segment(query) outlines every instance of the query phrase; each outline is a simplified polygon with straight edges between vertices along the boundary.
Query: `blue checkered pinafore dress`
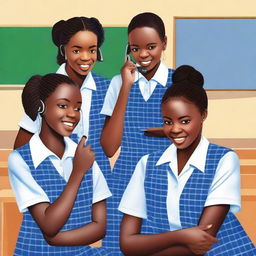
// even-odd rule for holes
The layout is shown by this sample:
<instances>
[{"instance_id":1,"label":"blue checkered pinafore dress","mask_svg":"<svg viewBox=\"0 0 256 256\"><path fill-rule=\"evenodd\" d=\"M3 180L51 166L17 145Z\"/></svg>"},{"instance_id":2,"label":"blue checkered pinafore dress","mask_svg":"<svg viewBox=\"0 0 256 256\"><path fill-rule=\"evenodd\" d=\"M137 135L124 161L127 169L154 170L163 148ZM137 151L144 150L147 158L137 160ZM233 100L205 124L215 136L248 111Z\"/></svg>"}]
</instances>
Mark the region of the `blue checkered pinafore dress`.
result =
<instances>
[{"instance_id":1,"label":"blue checkered pinafore dress","mask_svg":"<svg viewBox=\"0 0 256 256\"><path fill-rule=\"evenodd\" d=\"M172 77L173 69L168 69L168 77L166 86L164 87L158 83L153 93L149 99L146 102L140 92L138 81L134 83L130 92L126 109L123 136L121 146L121 152L115 164L109 185L113 196L107 201L108 220L107 227L107 232L106 236L103 240L104 247L114 250L114 255L122 255L119 248L119 227L121 220L123 214L117 209L122 196L135 168L136 164L143 155L151 153L164 148L171 143L169 140L165 138L146 137L142 131L151 127L161 127L163 123L161 112L161 100L165 90L172 84Z\"/></svg>"},{"instance_id":2,"label":"blue checkered pinafore dress","mask_svg":"<svg viewBox=\"0 0 256 256\"><path fill-rule=\"evenodd\" d=\"M180 198L180 219L182 228L188 228L198 225L199 220L204 207L205 202L207 198L209 189L214 177L217 166L220 160L225 154L232 150L213 144L209 144L206 161L205 172L203 173L197 169L195 169L186 184ZM153 234L170 231L166 205L166 201L168 185L167 172L170 171L169 162L162 165L156 166L156 164L163 152L158 152L149 156L148 160L145 180L144 184L146 197L147 213L148 218L143 220L142 231L143 234ZM233 213L228 213L216 237L220 240L213 245L211 250L204 255L209 256L251 256L256 255L256 251L254 246Z\"/></svg>"},{"instance_id":3,"label":"blue checkered pinafore dress","mask_svg":"<svg viewBox=\"0 0 256 256\"><path fill-rule=\"evenodd\" d=\"M97 255L111 255L103 248L93 248L89 246L54 246L48 245L44 238L40 229L28 211L23 214L23 218L16 246L14 255L21 256L70 256L72 255L77 256L88 255L86 256ZM60 195L66 185L66 181L59 174L53 165L49 158L47 158L35 169L32 161L29 144L29 143L17 149L20 154L30 169L32 175L36 182L40 185L47 195L49 197L50 203L54 202ZM82 181L72 210L69 218L65 225L62 227L61 231L65 231L83 226L91 221L92 201L93 191L92 168L86 172Z\"/></svg>"},{"instance_id":4,"label":"blue checkered pinafore dress","mask_svg":"<svg viewBox=\"0 0 256 256\"><path fill-rule=\"evenodd\" d=\"M96 84L97 90L92 90L92 95L90 112L89 117L90 115L89 126L89 132L88 139L86 143L87 144L91 145L95 153L95 159L104 175L108 183L108 178L110 174L111 170L109 161L102 149L100 142L100 138L105 119L105 116L100 114L103 104L106 92L109 86L110 80L102 77L93 73L92 74L93 78ZM78 144L80 139L78 134L74 133L69 137Z\"/></svg>"}]
</instances>

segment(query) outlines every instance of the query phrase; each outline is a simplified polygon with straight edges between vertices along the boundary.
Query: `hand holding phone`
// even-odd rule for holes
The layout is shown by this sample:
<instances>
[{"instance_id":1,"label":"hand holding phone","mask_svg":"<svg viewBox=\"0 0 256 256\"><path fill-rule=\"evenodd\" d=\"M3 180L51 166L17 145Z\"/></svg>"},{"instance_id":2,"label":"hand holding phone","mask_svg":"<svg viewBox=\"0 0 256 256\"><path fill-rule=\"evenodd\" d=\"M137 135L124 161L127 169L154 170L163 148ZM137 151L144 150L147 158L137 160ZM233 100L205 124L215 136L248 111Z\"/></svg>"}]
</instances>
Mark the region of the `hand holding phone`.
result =
<instances>
[{"instance_id":1,"label":"hand holding phone","mask_svg":"<svg viewBox=\"0 0 256 256\"><path fill-rule=\"evenodd\" d=\"M125 61L130 60L128 61L132 61L130 55L129 56L130 51L130 47L128 43L125 50ZM138 72L140 72L142 74L146 74L148 72L146 68L141 66L137 63L134 64L136 65Z\"/></svg>"}]
</instances>

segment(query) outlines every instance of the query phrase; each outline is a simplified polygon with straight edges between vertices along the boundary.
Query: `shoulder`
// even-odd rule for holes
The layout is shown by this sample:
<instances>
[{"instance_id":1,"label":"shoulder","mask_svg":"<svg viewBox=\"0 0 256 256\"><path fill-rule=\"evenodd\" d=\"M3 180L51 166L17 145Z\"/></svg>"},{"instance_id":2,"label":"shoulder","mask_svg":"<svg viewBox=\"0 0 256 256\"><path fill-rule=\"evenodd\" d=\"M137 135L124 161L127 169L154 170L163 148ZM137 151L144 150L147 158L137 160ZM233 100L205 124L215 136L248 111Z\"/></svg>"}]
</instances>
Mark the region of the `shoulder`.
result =
<instances>
[{"instance_id":1,"label":"shoulder","mask_svg":"<svg viewBox=\"0 0 256 256\"><path fill-rule=\"evenodd\" d=\"M211 143L209 143L208 150L207 154L211 156L212 155L219 156L220 158L224 155L229 152L235 152L232 149L219 145Z\"/></svg>"},{"instance_id":2,"label":"shoulder","mask_svg":"<svg viewBox=\"0 0 256 256\"><path fill-rule=\"evenodd\" d=\"M92 73L92 76L95 82L98 83L102 83L109 84L110 83L110 79L106 78L94 73Z\"/></svg>"},{"instance_id":3,"label":"shoulder","mask_svg":"<svg viewBox=\"0 0 256 256\"><path fill-rule=\"evenodd\" d=\"M19 172L25 168L25 169L29 169L29 168L23 158L19 152L19 149L22 149L20 148L17 150L13 150L10 154L8 158L8 169L10 173L15 174L17 172ZM22 147L24 147L23 145Z\"/></svg>"}]
</instances>

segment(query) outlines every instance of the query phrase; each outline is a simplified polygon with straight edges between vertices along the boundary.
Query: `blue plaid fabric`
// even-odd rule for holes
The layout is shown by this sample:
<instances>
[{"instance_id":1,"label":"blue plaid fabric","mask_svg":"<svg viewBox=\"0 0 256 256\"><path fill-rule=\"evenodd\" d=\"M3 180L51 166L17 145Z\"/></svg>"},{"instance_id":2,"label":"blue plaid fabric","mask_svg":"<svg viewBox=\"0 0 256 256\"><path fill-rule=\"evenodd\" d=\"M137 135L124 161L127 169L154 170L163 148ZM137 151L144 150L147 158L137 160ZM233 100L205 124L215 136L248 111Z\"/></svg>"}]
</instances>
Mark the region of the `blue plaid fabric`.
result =
<instances>
[{"instance_id":1,"label":"blue plaid fabric","mask_svg":"<svg viewBox=\"0 0 256 256\"><path fill-rule=\"evenodd\" d=\"M93 78L96 84L97 89L96 91L92 90L92 95L90 113L89 128L89 132L87 144L91 145L95 153L96 159L95 159L104 175L108 183L111 170L109 161L102 149L100 142L100 138L105 119L105 116L100 114L103 104L106 92L109 86L110 80L102 77L93 73L92 74ZM70 137L74 142L78 143L80 139L77 134L73 133Z\"/></svg>"},{"instance_id":2,"label":"blue plaid fabric","mask_svg":"<svg viewBox=\"0 0 256 256\"><path fill-rule=\"evenodd\" d=\"M31 256L33 255L38 256L52 255L56 256L85 255L91 256L92 255L111 255L103 248L93 248L89 246L52 246L47 244L40 229L28 211L23 214L23 219L18 238L14 255L25 256ZM47 158L35 169L32 161L29 144L27 144L17 149L17 150L29 167L32 175L35 180L42 188L48 196L51 203L55 201L60 195L64 189L66 182L59 174L53 165L49 158ZM65 225L62 227L61 231L65 231L83 226L91 221L91 217L93 189L92 168L86 172L82 181L72 210L69 218Z\"/></svg>"},{"instance_id":3,"label":"blue plaid fabric","mask_svg":"<svg viewBox=\"0 0 256 256\"><path fill-rule=\"evenodd\" d=\"M186 184L180 198L180 217L182 228L186 228L196 226L199 220L207 198L209 189L214 177L217 166L220 160L230 149L225 148L214 144L209 144L206 161L205 172L203 173L197 169L195 169ZM147 164L146 176L144 184L145 188L147 207L147 219L143 220L142 233L147 234L153 234L162 232L166 232L170 230L166 206L166 201L168 185L167 172L171 171L168 163L158 166L156 164L163 152L158 152L149 156ZM218 255L229 256L251 256L256 255L256 251L254 246L238 221L232 213L228 213L217 235L219 241L213 245L212 249L204 255L214 256Z\"/></svg>"},{"instance_id":4,"label":"blue plaid fabric","mask_svg":"<svg viewBox=\"0 0 256 256\"><path fill-rule=\"evenodd\" d=\"M146 102L140 92L138 81L134 83L130 92L126 110L123 134L121 148L121 152L112 172L112 176L109 183L111 191L113 195L107 202L108 216L107 232L106 236L103 240L104 247L114 250L114 255L122 255L119 248L119 227L122 217L122 213L117 210L120 200L127 185L131 177L137 163L141 156L162 149L171 143L165 138L157 138L144 136L143 130L150 127L161 127L163 122L161 112L161 100L165 90L172 84L172 76L173 70L169 68L166 88L158 83L153 93L149 99Z\"/></svg>"}]
</instances>

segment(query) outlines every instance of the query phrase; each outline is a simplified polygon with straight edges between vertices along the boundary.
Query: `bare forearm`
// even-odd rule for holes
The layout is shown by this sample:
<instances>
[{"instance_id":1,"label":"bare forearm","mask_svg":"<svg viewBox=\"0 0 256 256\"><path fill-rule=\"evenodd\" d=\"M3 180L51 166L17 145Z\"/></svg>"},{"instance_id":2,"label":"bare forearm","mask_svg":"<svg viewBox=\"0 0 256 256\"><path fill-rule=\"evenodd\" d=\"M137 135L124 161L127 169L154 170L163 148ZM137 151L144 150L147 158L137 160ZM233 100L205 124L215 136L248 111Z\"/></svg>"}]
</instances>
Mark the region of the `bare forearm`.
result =
<instances>
[{"instance_id":1,"label":"bare forearm","mask_svg":"<svg viewBox=\"0 0 256 256\"><path fill-rule=\"evenodd\" d=\"M101 138L101 144L103 149L105 153L108 157L112 157L118 149L120 147L122 139L123 133L125 115L129 94L130 89L128 89L128 86L124 86L122 85L118 98L111 117L108 117L105 123L105 125L102 131Z\"/></svg>"},{"instance_id":2,"label":"bare forearm","mask_svg":"<svg viewBox=\"0 0 256 256\"><path fill-rule=\"evenodd\" d=\"M46 241L51 245L60 246L70 246L87 245L91 244L101 239L105 236L105 226L95 222L91 222L91 223L79 228L63 232L59 232L56 236L52 237L49 237L45 236Z\"/></svg>"},{"instance_id":3,"label":"bare forearm","mask_svg":"<svg viewBox=\"0 0 256 256\"><path fill-rule=\"evenodd\" d=\"M63 232L58 233L57 235L53 237L49 237L45 236L46 241L50 244L53 245L59 246L63 246L68 245L66 246L81 245L87 245L95 242L101 239L105 236L106 224L106 204L105 200L103 200L92 205L92 222L85 225L79 228Z\"/></svg>"},{"instance_id":4,"label":"bare forearm","mask_svg":"<svg viewBox=\"0 0 256 256\"><path fill-rule=\"evenodd\" d=\"M66 222L69 217L71 211L75 201L77 194L83 175L75 175L71 174L70 178L63 191L56 201L51 204L47 203L41 203L37 205L30 207L29 209L32 215L35 219L44 233L49 236L53 236L57 234L62 227Z\"/></svg>"},{"instance_id":5,"label":"bare forearm","mask_svg":"<svg viewBox=\"0 0 256 256\"><path fill-rule=\"evenodd\" d=\"M183 255L192 255L186 247L181 244L184 239L185 232L181 231L174 231L172 232L168 232L157 234L147 235L137 234L126 237L125 241L121 239L121 248L124 254L128 256L134 256L138 255L139 256L150 255L154 256L167 255L172 255L167 253L172 252L172 247L177 247L173 249L173 253L180 251L188 253ZM179 247L176 246L180 245ZM177 254L172 254L175 255Z\"/></svg>"}]
</instances>

